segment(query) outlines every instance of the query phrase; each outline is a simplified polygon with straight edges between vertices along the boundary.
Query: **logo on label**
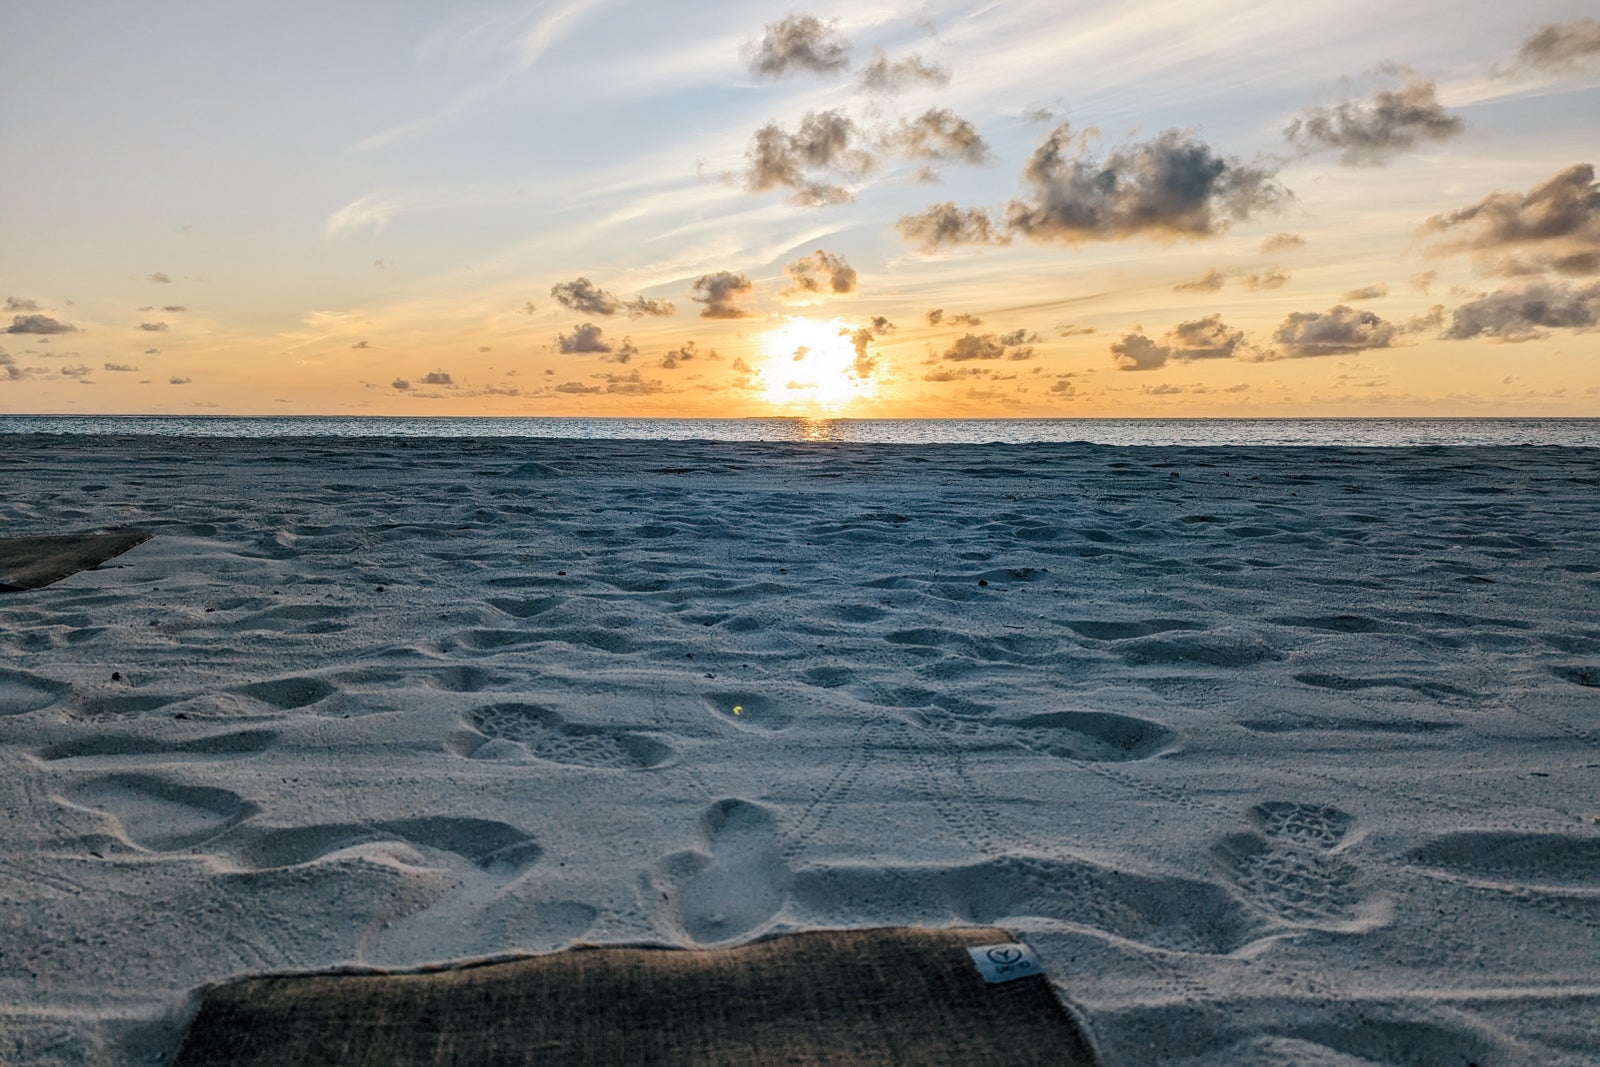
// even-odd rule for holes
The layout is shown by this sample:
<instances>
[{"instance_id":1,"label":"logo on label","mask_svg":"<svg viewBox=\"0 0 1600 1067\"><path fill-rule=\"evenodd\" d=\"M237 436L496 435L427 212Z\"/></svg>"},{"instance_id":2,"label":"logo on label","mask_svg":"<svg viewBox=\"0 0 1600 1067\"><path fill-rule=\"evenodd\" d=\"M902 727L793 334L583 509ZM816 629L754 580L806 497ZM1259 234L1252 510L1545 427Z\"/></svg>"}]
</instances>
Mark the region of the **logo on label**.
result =
<instances>
[{"instance_id":1,"label":"logo on label","mask_svg":"<svg viewBox=\"0 0 1600 1067\"><path fill-rule=\"evenodd\" d=\"M1005 945L988 949L986 953L989 960L998 965L1009 966L1018 963L1023 957L1023 953L1017 946Z\"/></svg>"},{"instance_id":2,"label":"logo on label","mask_svg":"<svg viewBox=\"0 0 1600 1067\"><path fill-rule=\"evenodd\" d=\"M973 946L968 948L969 955L986 983L992 984L1010 981L1042 973L1042 968L1037 957L1027 945L1020 943L1004 943L995 945Z\"/></svg>"}]
</instances>

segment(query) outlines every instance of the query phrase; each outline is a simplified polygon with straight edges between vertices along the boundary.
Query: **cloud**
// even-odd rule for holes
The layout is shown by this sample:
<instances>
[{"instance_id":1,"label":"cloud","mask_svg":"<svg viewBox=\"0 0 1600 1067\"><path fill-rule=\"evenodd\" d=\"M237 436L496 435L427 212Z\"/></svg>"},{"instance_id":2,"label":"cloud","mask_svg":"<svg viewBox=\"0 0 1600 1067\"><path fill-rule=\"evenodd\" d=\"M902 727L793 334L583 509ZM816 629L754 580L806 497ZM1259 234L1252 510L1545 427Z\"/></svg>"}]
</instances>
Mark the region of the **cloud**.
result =
<instances>
[{"instance_id":1,"label":"cloud","mask_svg":"<svg viewBox=\"0 0 1600 1067\"><path fill-rule=\"evenodd\" d=\"M1283 130L1285 139L1309 152L1325 149L1340 149L1340 163L1351 166L1377 165L1422 141L1444 141L1461 134L1466 123L1446 110L1437 101L1435 84L1410 71L1396 69L1390 73L1405 73L1404 87L1378 90L1369 102L1346 101L1332 107L1312 107Z\"/></svg>"},{"instance_id":2,"label":"cloud","mask_svg":"<svg viewBox=\"0 0 1600 1067\"><path fill-rule=\"evenodd\" d=\"M754 286L747 276L724 271L700 276L693 284L691 299L704 305L699 317L713 319L733 319L746 317L753 313L738 305L740 301L753 292Z\"/></svg>"},{"instance_id":3,"label":"cloud","mask_svg":"<svg viewBox=\"0 0 1600 1067\"><path fill-rule=\"evenodd\" d=\"M37 300L11 297L5 299L4 312L32 312L41 310Z\"/></svg>"},{"instance_id":4,"label":"cloud","mask_svg":"<svg viewBox=\"0 0 1600 1067\"><path fill-rule=\"evenodd\" d=\"M687 341L678 348L668 350L662 357L658 365L664 369L676 369L685 363L701 359L717 360L721 358L713 348L706 353L702 353L694 341Z\"/></svg>"},{"instance_id":5,"label":"cloud","mask_svg":"<svg viewBox=\"0 0 1600 1067\"><path fill-rule=\"evenodd\" d=\"M1217 313L1199 319L1182 322L1169 331L1158 343L1137 329L1110 345L1113 362L1119 370L1130 371L1154 370L1166 365L1169 361L1184 362L1213 359L1242 358L1251 353L1244 331L1227 326Z\"/></svg>"},{"instance_id":6,"label":"cloud","mask_svg":"<svg viewBox=\"0 0 1600 1067\"><path fill-rule=\"evenodd\" d=\"M857 83L863 91L889 94L898 93L920 84L942 87L950 83L951 71L942 65L925 63L920 54L913 53L892 62L881 49L876 49L871 62L861 71Z\"/></svg>"},{"instance_id":7,"label":"cloud","mask_svg":"<svg viewBox=\"0 0 1600 1067\"><path fill-rule=\"evenodd\" d=\"M92 368L86 365L80 364L75 365L65 365L59 368L60 374L67 377L80 378L86 377L92 373Z\"/></svg>"},{"instance_id":8,"label":"cloud","mask_svg":"<svg viewBox=\"0 0 1600 1067\"><path fill-rule=\"evenodd\" d=\"M910 159L957 160L975 164L987 162L990 158L989 147L971 122L944 108L931 108L912 120L901 120L900 125L886 134L884 144Z\"/></svg>"},{"instance_id":9,"label":"cloud","mask_svg":"<svg viewBox=\"0 0 1600 1067\"><path fill-rule=\"evenodd\" d=\"M1388 295L1389 289L1387 283L1379 283L1344 292L1340 299L1344 301L1362 301L1382 298Z\"/></svg>"},{"instance_id":10,"label":"cloud","mask_svg":"<svg viewBox=\"0 0 1600 1067\"><path fill-rule=\"evenodd\" d=\"M783 296L828 295L844 295L856 291L858 273L841 257L819 249L812 254L788 264L784 269L792 284L783 291Z\"/></svg>"},{"instance_id":11,"label":"cloud","mask_svg":"<svg viewBox=\"0 0 1600 1067\"><path fill-rule=\"evenodd\" d=\"M1498 191L1465 208L1433 216L1424 223L1421 233L1437 235L1442 239L1429 250L1433 253L1470 252L1476 257L1479 270L1491 275L1522 275L1551 271L1572 275L1600 274L1600 189L1593 164L1581 163L1570 166L1523 194Z\"/></svg>"},{"instance_id":12,"label":"cloud","mask_svg":"<svg viewBox=\"0 0 1600 1067\"><path fill-rule=\"evenodd\" d=\"M193 379L186 377L172 376L168 379L169 385L185 385L191 383Z\"/></svg>"},{"instance_id":13,"label":"cloud","mask_svg":"<svg viewBox=\"0 0 1600 1067\"><path fill-rule=\"evenodd\" d=\"M602 387L597 385L587 385L576 382L567 382L553 386L556 393L578 395L599 393L603 391Z\"/></svg>"},{"instance_id":14,"label":"cloud","mask_svg":"<svg viewBox=\"0 0 1600 1067\"><path fill-rule=\"evenodd\" d=\"M1283 232L1265 238L1261 243L1260 250L1263 254L1272 254L1293 249L1304 247L1307 243L1304 238L1296 234Z\"/></svg>"},{"instance_id":15,"label":"cloud","mask_svg":"<svg viewBox=\"0 0 1600 1067\"><path fill-rule=\"evenodd\" d=\"M901 217L895 226L903 239L921 241L921 250L929 251L948 245L1004 243L1004 235L998 231L988 212L980 208L958 208L952 201L929 206L921 213Z\"/></svg>"},{"instance_id":16,"label":"cloud","mask_svg":"<svg viewBox=\"0 0 1600 1067\"><path fill-rule=\"evenodd\" d=\"M1436 270L1429 270L1411 275L1408 279L1408 285L1415 291L1426 294L1437 277L1438 273Z\"/></svg>"},{"instance_id":17,"label":"cloud","mask_svg":"<svg viewBox=\"0 0 1600 1067\"><path fill-rule=\"evenodd\" d=\"M106 362L103 369L109 372L139 372L139 367L135 365L112 362Z\"/></svg>"},{"instance_id":18,"label":"cloud","mask_svg":"<svg viewBox=\"0 0 1600 1067\"><path fill-rule=\"evenodd\" d=\"M420 380L420 384L450 387L454 387L453 377L449 372L442 370L436 370L423 375Z\"/></svg>"},{"instance_id":19,"label":"cloud","mask_svg":"<svg viewBox=\"0 0 1600 1067\"><path fill-rule=\"evenodd\" d=\"M410 389L412 384L409 380L397 378L391 382L391 387L398 391L406 391Z\"/></svg>"},{"instance_id":20,"label":"cloud","mask_svg":"<svg viewBox=\"0 0 1600 1067\"><path fill-rule=\"evenodd\" d=\"M939 356L941 360L952 362L987 361L1003 359L1017 361L1030 359L1037 355L1031 343L1040 340L1036 334L1029 334L1023 329L1004 334L989 333L981 335L969 333L957 339Z\"/></svg>"},{"instance_id":21,"label":"cloud","mask_svg":"<svg viewBox=\"0 0 1600 1067\"><path fill-rule=\"evenodd\" d=\"M824 22L810 14L793 14L776 23L768 24L760 43L747 47L747 60L750 73L759 78L779 78L797 70L825 73L841 70L849 66L850 42L839 34L834 22Z\"/></svg>"},{"instance_id":22,"label":"cloud","mask_svg":"<svg viewBox=\"0 0 1600 1067\"><path fill-rule=\"evenodd\" d=\"M184 313L188 311L188 307L181 305L166 305L168 306L163 306L161 310L168 313Z\"/></svg>"},{"instance_id":23,"label":"cloud","mask_svg":"<svg viewBox=\"0 0 1600 1067\"><path fill-rule=\"evenodd\" d=\"M17 381L49 374L46 368L40 367L21 367L16 364L15 358L0 348L0 379L11 381Z\"/></svg>"},{"instance_id":24,"label":"cloud","mask_svg":"<svg viewBox=\"0 0 1600 1067\"><path fill-rule=\"evenodd\" d=\"M374 234L384 229L392 218L401 211L411 206L411 198L384 191L378 191L359 198L331 213L325 221L324 238L331 239L346 232L370 228ZM160 280L169 280L162 276Z\"/></svg>"},{"instance_id":25,"label":"cloud","mask_svg":"<svg viewBox=\"0 0 1600 1067\"><path fill-rule=\"evenodd\" d=\"M10 334L24 334L45 335L78 332L78 328L43 314L14 315L12 323L4 332Z\"/></svg>"},{"instance_id":26,"label":"cloud","mask_svg":"<svg viewBox=\"0 0 1600 1067\"><path fill-rule=\"evenodd\" d=\"M1178 284L1173 287L1173 291L1188 291L1211 292L1217 291L1223 288L1226 282L1227 274L1219 269L1211 268L1198 278L1188 282Z\"/></svg>"},{"instance_id":27,"label":"cloud","mask_svg":"<svg viewBox=\"0 0 1600 1067\"><path fill-rule=\"evenodd\" d=\"M983 319L970 313L948 314L941 308L935 308L929 310L925 315L926 322L931 326L942 325L969 326L980 326Z\"/></svg>"},{"instance_id":28,"label":"cloud","mask_svg":"<svg viewBox=\"0 0 1600 1067\"><path fill-rule=\"evenodd\" d=\"M1290 280L1290 275L1274 266L1263 271L1250 273L1243 276L1242 281L1247 288L1254 290L1268 289L1269 290L1281 288Z\"/></svg>"},{"instance_id":29,"label":"cloud","mask_svg":"<svg viewBox=\"0 0 1600 1067\"><path fill-rule=\"evenodd\" d=\"M1391 347L1401 330L1370 311L1358 310L1345 305L1338 305L1325 312L1295 312L1286 317L1274 332L1273 339L1281 348L1281 355L1287 357L1310 357L1352 354L1365 350Z\"/></svg>"},{"instance_id":30,"label":"cloud","mask_svg":"<svg viewBox=\"0 0 1600 1067\"><path fill-rule=\"evenodd\" d=\"M148 332L162 332L168 330L169 328L167 323L158 321L159 322L143 322L139 324L138 329Z\"/></svg>"},{"instance_id":31,"label":"cloud","mask_svg":"<svg viewBox=\"0 0 1600 1067\"><path fill-rule=\"evenodd\" d=\"M1551 329L1593 330L1600 325L1600 281L1575 286L1539 280L1523 288L1483 295L1453 310L1450 326L1442 336L1453 341L1485 336L1492 340L1514 343L1546 337Z\"/></svg>"},{"instance_id":32,"label":"cloud","mask_svg":"<svg viewBox=\"0 0 1600 1067\"><path fill-rule=\"evenodd\" d=\"M875 167L878 160L868 151L855 145L861 134L853 121L838 108L820 112L808 111L792 135L773 122L755 132L745 154L750 165L744 177L745 188L751 192L762 192L783 186L793 190L790 201L805 206L818 206L848 202L853 198L845 187L814 175L821 174L846 178L860 178Z\"/></svg>"},{"instance_id":33,"label":"cloud","mask_svg":"<svg viewBox=\"0 0 1600 1067\"><path fill-rule=\"evenodd\" d=\"M351 345L350 348L354 350L365 350L371 348L369 341L364 339Z\"/></svg>"},{"instance_id":34,"label":"cloud","mask_svg":"<svg viewBox=\"0 0 1600 1067\"><path fill-rule=\"evenodd\" d=\"M609 394L636 396L645 395L654 395L670 391L669 387L660 379L645 379L637 369L626 375L608 374L604 376L605 385L604 391Z\"/></svg>"},{"instance_id":35,"label":"cloud","mask_svg":"<svg viewBox=\"0 0 1600 1067\"><path fill-rule=\"evenodd\" d=\"M670 300L640 297L630 300L621 300L616 295L597 286L586 277L579 277L570 282L559 283L550 289L551 296L563 306L589 314L611 316L625 312L629 318L650 317L667 317L676 314L676 309Z\"/></svg>"},{"instance_id":36,"label":"cloud","mask_svg":"<svg viewBox=\"0 0 1600 1067\"><path fill-rule=\"evenodd\" d=\"M147 280L154 283L165 284L169 284L173 281L170 276L164 272L157 271L147 275Z\"/></svg>"},{"instance_id":37,"label":"cloud","mask_svg":"<svg viewBox=\"0 0 1600 1067\"><path fill-rule=\"evenodd\" d=\"M1581 66L1600 57L1600 21L1592 18L1578 18L1569 22L1545 24L1524 40L1518 51L1515 63L1516 67L1554 70L1563 70Z\"/></svg>"},{"instance_id":38,"label":"cloud","mask_svg":"<svg viewBox=\"0 0 1600 1067\"><path fill-rule=\"evenodd\" d=\"M1022 175L1030 195L1008 203L1002 237L1020 235L1036 242L1076 243L1137 237L1196 238L1218 235L1234 222L1279 205L1289 195L1268 169L1220 157L1204 142L1175 129L1148 141L1118 147L1102 160L1088 154L1085 137L1063 124L1044 136L1025 166ZM898 221L902 237L921 239L925 250L945 244L997 243L995 222L982 209L960 209L947 202Z\"/></svg>"}]
</instances>

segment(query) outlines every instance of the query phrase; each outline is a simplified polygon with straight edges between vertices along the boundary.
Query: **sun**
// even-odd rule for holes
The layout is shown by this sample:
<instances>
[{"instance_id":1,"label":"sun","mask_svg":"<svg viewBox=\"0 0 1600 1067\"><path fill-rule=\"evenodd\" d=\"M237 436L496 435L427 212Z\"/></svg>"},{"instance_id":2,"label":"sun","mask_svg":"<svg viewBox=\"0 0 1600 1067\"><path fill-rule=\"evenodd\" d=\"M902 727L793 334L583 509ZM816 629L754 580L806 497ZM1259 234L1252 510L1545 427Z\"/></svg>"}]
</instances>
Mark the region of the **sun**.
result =
<instances>
[{"instance_id":1,"label":"sun","mask_svg":"<svg viewBox=\"0 0 1600 1067\"><path fill-rule=\"evenodd\" d=\"M792 316L780 327L763 334L761 345L764 361L760 369L765 385L765 399L774 406L833 412L876 394L878 386L871 363L859 354L852 338L852 331L837 318L824 321Z\"/></svg>"}]
</instances>

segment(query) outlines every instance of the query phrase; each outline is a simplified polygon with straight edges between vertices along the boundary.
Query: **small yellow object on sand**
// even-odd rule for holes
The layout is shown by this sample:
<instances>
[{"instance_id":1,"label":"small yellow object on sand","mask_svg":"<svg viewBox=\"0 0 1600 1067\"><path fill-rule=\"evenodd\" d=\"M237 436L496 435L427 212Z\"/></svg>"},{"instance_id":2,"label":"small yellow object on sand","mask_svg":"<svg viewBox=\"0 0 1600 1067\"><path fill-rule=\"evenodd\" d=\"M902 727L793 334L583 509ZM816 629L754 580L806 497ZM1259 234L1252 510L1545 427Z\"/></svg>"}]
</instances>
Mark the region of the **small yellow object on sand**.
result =
<instances>
[{"instance_id":1,"label":"small yellow object on sand","mask_svg":"<svg viewBox=\"0 0 1600 1067\"><path fill-rule=\"evenodd\" d=\"M742 705L735 705L732 710L734 715L742 715L743 709Z\"/></svg>"}]
</instances>

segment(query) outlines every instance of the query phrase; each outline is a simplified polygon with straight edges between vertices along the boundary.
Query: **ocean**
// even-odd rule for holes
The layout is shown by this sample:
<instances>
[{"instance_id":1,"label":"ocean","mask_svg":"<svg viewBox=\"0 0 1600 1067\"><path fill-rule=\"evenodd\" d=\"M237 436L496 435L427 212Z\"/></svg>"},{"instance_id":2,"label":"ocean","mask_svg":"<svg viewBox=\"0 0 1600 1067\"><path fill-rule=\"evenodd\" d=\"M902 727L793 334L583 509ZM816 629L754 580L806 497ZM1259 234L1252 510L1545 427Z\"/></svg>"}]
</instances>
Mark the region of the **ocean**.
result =
<instances>
[{"instance_id":1,"label":"ocean","mask_svg":"<svg viewBox=\"0 0 1600 1067\"><path fill-rule=\"evenodd\" d=\"M1133 446L1318 446L1391 447L1541 445L1600 449L1600 418L1250 419L881 419L765 418L734 419L382 417L368 416L156 416L0 415L0 434L40 434L250 438L309 437L488 438L814 442L905 444L971 444L1084 443Z\"/></svg>"}]
</instances>

